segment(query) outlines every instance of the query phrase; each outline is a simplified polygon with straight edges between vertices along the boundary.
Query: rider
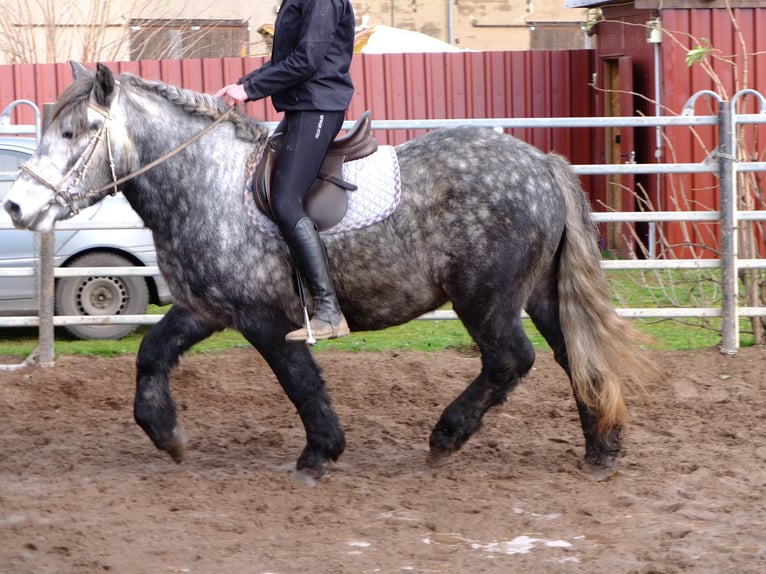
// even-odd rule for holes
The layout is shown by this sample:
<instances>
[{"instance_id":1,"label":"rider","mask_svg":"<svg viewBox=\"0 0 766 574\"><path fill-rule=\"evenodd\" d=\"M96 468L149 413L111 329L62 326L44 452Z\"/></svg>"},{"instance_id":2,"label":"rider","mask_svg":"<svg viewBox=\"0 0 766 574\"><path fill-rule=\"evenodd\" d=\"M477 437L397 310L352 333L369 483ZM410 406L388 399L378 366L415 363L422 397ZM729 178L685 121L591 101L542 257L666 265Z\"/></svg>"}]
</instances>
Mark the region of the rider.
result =
<instances>
[{"instance_id":1,"label":"rider","mask_svg":"<svg viewBox=\"0 0 766 574\"><path fill-rule=\"evenodd\" d=\"M340 130L354 90L349 71L354 45L354 13L349 0L283 0L275 22L271 60L232 84L221 88L216 95L230 105L271 96L275 110L286 113L277 130L285 134L272 181L270 205L276 221L290 249L293 259L306 279L315 303L313 316L310 321L311 333L316 339L342 337L350 332L340 308L328 267L327 255L315 224L304 212L303 202L321 166L328 148ZM306 341L309 335L305 326L286 335L287 341Z\"/></svg>"}]
</instances>

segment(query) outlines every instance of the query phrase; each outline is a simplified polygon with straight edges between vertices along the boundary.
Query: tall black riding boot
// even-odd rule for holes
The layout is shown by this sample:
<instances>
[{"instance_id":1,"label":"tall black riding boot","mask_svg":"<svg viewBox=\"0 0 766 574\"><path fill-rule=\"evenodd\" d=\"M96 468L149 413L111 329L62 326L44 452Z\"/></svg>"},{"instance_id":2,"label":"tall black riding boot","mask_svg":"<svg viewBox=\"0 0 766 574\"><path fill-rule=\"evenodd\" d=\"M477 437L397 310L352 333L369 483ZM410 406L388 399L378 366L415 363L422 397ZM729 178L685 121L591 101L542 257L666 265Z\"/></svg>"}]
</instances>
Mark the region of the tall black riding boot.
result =
<instances>
[{"instance_id":1,"label":"tall black riding boot","mask_svg":"<svg viewBox=\"0 0 766 574\"><path fill-rule=\"evenodd\" d=\"M311 333L315 339L325 339L341 337L349 334L349 328L338 303L332 279L329 273L327 257L324 245L313 221L308 216L300 219L293 230L286 238L293 258L307 282L314 301L314 314L310 321ZM305 326L303 328L290 332L286 336L286 341L305 341L310 337Z\"/></svg>"}]
</instances>

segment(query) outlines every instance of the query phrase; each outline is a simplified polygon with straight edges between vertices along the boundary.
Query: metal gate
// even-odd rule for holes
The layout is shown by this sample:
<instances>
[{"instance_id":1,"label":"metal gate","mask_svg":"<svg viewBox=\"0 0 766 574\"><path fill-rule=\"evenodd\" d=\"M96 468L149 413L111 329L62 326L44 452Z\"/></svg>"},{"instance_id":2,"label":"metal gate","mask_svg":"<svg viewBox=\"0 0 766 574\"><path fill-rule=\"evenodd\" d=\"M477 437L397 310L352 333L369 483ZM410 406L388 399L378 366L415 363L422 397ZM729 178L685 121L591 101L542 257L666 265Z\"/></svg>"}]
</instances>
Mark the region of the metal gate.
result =
<instances>
[{"instance_id":1,"label":"metal gate","mask_svg":"<svg viewBox=\"0 0 766 574\"><path fill-rule=\"evenodd\" d=\"M713 160L700 163L601 164L573 165L575 172L581 175L713 173L718 175L721 201L719 211L670 211L594 213L594 222L647 222L651 224L668 221L715 221L721 224L721 259L634 259L602 261L603 269L657 269L720 268L723 280L721 305L717 307L658 308L623 308L616 310L621 316L646 318L699 317L720 317L722 322L721 352L734 355L739 347L739 317L766 316L766 307L743 307L738 305L738 269L766 269L766 259L739 259L737 251L737 226L741 221L766 221L766 211L738 211L737 206L737 172L766 171L766 162L740 161L736 156L737 127L749 124L766 124L766 97L753 90L741 90L729 101L724 101L715 93L708 91L699 92L690 98L680 116L627 117L529 118L509 118L438 120L373 120L373 130L425 130L469 124L500 130L522 128L660 127L669 126L718 126L719 138ZM53 316L53 287L55 278L77 276L95 276L106 273L118 273L124 275L150 275L158 273L158 269L151 267L129 268L52 268L52 241L42 236L39 272L34 268L12 270L19 274L38 273L40 288L40 317L0 317L0 326L39 326L39 348L23 365L34 363L45 365L54 365L54 347L53 327L76 324L154 324L162 315ZM694 116L694 104L701 97L711 97L719 104L718 116ZM737 101L747 96L756 97L761 111L756 114L736 114ZM59 222L58 229L85 229L122 228L120 224L79 225L70 228L71 223ZM437 311L424 315L421 319L455 319L452 311ZM34 126L16 126L20 133L30 133ZM3 125L1 133L10 133L11 128ZM0 368L17 368L22 365L0 366Z\"/></svg>"}]
</instances>

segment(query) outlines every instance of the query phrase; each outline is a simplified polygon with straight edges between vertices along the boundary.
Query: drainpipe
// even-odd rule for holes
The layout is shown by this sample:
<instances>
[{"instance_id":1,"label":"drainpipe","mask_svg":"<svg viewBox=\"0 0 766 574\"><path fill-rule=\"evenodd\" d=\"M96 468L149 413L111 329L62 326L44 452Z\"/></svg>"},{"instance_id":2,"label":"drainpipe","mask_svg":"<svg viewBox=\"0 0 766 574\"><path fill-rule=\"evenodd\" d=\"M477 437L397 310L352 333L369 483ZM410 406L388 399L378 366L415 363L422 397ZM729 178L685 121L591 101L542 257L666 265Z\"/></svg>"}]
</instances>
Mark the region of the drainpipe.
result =
<instances>
[{"instance_id":1,"label":"drainpipe","mask_svg":"<svg viewBox=\"0 0 766 574\"><path fill-rule=\"evenodd\" d=\"M647 22L647 42L653 44L654 64L654 84L655 116L659 118L662 114L661 51L662 33L661 19L658 17ZM650 259L655 259L657 255L657 222L649 222L649 241L648 250ZM662 159L662 127L658 125L655 129L655 162L660 163ZM656 178L656 192L654 200L654 210L661 210L662 191L662 174L657 173Z\"/></svg>"}]
</instances>

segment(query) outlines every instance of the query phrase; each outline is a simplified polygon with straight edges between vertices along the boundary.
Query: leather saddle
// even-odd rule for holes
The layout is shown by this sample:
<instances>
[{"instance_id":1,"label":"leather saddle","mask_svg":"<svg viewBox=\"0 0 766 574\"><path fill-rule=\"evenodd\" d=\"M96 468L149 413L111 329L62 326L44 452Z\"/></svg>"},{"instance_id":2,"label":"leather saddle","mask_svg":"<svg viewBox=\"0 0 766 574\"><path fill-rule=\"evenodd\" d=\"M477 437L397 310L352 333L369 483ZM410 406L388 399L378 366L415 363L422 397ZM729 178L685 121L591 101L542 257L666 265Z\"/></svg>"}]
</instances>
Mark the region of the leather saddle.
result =
<instances>
[{"instance_id":1,"label":"leather saddle","mask_svg":"<svg viewBox=\"0 0 766 574\"><path fill-rule=\"evenodd\" d=\"M371 135L371 111L366 111L349 131L335 139L328 150L318 176L314 182L304 202L304 209L316 224L320 231L331 228L339 223L345 215L348 203L347 192L356 190L357 186L342 179L342 167L344 162L363 158L375 152L378 146L377 142ZM254 170L252 178L252 191L257 208L269 218L274 219L270 204L271 182L279 153L284 139L284 133L274 133L267 141L263 157Z\"/></svg>"}]
</instances>

